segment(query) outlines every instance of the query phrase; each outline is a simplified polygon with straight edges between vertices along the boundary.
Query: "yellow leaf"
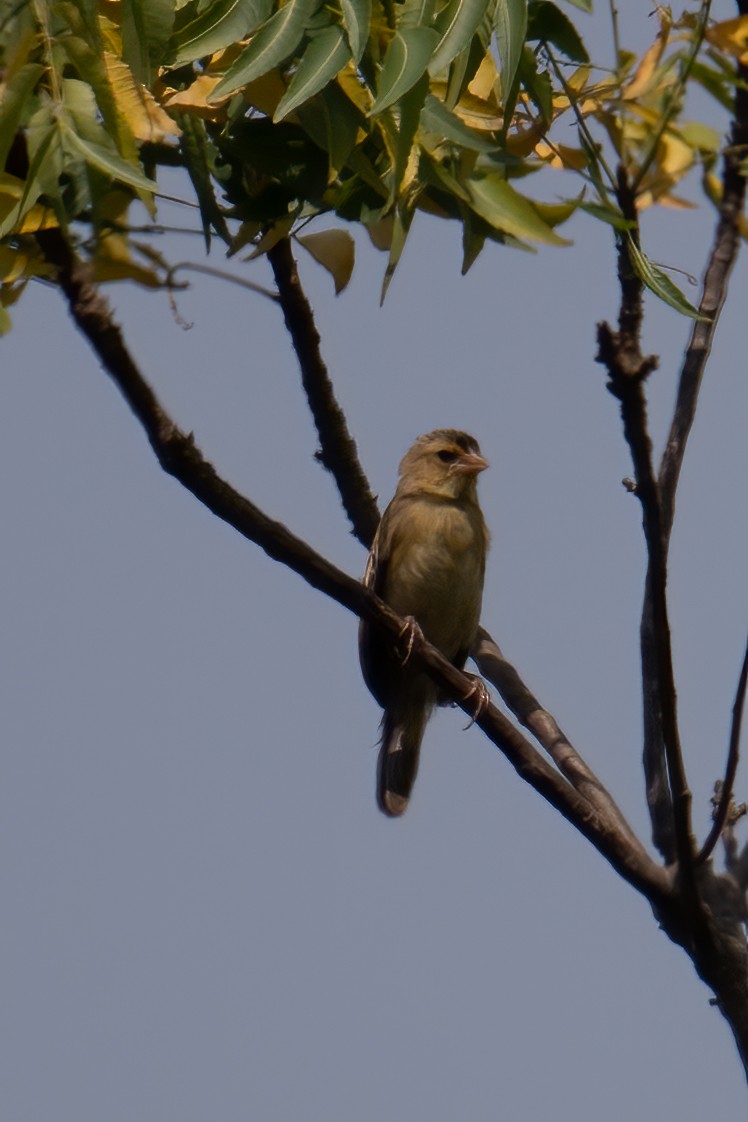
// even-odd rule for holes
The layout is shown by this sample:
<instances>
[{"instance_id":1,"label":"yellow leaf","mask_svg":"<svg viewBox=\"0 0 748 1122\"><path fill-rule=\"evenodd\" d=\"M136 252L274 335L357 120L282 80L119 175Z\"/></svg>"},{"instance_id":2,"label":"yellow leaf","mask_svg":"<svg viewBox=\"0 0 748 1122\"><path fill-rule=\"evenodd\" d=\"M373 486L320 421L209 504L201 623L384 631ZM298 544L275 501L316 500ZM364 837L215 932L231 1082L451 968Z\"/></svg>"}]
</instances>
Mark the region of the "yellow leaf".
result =
<instances>
[{"instance_id":1,"label":"yellow leaf","mask_svg":"<svg viewBox=\"0 0 748 1122\"><path fill-rule=\"evenodd\" d=\"M136 82L128 66L113 54L105 50L102 54L118 111L122 115L135 139L142 142L162 142L168 137L176 137L182 134L180 128L161 107L145 87Z\"/></svg>"},{"instance_id":2,"label":"yellow leaf","mask_svg":"<svg viewBox=\"0 0 748 1122\"><path fill-rule=\"evenodd\" d=\"M543 120L539 119L536 122L525 128L514 129L506 138L506 150L515 156L522 157L529 156L535 149L539 140L548 130Z\"/></svg>"},{"instance_id":3,"label":"yellow leaf","mask_svg":"<svg viewBox=\"0 0 748 1122\"><path fill-rule=\"evenodd\" d=\"M499 90L500 86L497 67L490 54L486 54L483 59L474 77L468 86L469 92L482 101L492 100L498 107Z\"/></svg>"},{"instance_id":4,"label":"yellow leaf","mask_svg":"<svg viewBox=\"0 0 748 1122\"><path fill-rule=\"evenodd\" d=\"M716 48L736 58L743 64L748 64L748 14L718 23L706 30L705 37Z\"/></svg>"},{"instance_id":5,"label":"yellow leaf","mask_svg":"<svg viewBox=\"0 0 748 1122\"><path fill-rule=\"evenodd\" d=\"M57 218L53 211L48 207L36 203L24 216L20 226L18 226L16 232L22 234L37 233L44 230L58 227L59 223Z\"/></svg>"},{"instance_id":6,"label":"yellow leaf","mask_svg":"<svg viewBox=\"0 0 748 1122\"><path fill-rule=\"evenodd\" d=\"M279 241L288 236L293 225L296 219L296 212L289 214L283 218L278 220L264 233L255 249L247 256L246 260L253 260L266 253L276 245Z\"/></svg>"},{"instance_id":7,"label":"yellow leaf","mask_svg":"<svg viewBox=\"0 0 748 1122\"><path fill-rule=\"evenodd\" d=\"M391 213L375 222L370 222L365 225L370 239L375 248L381 251L389 251L391 247L392 243L394 224L394 218Z\"/></svg>"},{"instance_id":8,"label":"yellow leaf","mask_svg":"<svg viewBox=\"0 0 748 1122\"><path fill-rule=\"evenodd\" d=\"M106 49L110 51L117 57L122 57L122 39L121 30L119 24L113 21L103 14L99 14L97 22L102 41ZM103 0L104 6L114 8L115 4L108 4L107 0ZM119 10L119 1L115 6ZM119 19L118 11L117 15Z\"/></svg>"},{"instance_id":9,"label":"yellow leaf","mask_svg":"<svg viewBox=\"0 0 748 1122\"><path fill-rule=\"evenodd\" d=\"M587 166L587 157L581 149L573 148L558 144L551 145L542 140L535 148L536 155L553 167L558 169L581 170Z\"/></svg>"},{"instance_id":10,"label":"yellow leaf","mask_svg":"<svg viewBox=\"0 0 748 1122\"><path fill-rule=\"evenodd\" d=\"M164 105L169 108L193 113L198 116L214 120L221 110L214 105L209 105L207 100L221 77L201 74L186 89L169 94L164 100Z\"/></svg>"},{"instance_id":11,"label":"yellow leaf","mask_svg":"<svg viewBox=\"0 0 748 1122\"><path fill-rule=\"evenodd\" d=\"M497 131L503 127L503 117L500 113L496 104L482 99L467 91L454 108L453 112L468 126L478 130L491 131ZM446 82L432 82L431 91L442 100L446 94Z\"/></svg>"},{"instance_id":12,"label":"yellow leaf","mask_svg":"<svg viewBox=\"0 0 748 1122\"><path fill-rule=\"evenodd\" d=\"M626 100L636 100L649 90L653 82L665 48L667 44L672 23L672 18L669 9L661 7L657 9L660 25L660 29L654 43L648 49L643 56L631 80L622 88L622 97Z\"/></svg>"},{"instance_id":13,"label":"yellow leaf","mask_svg":"<svg viewBox=\"0 0 748 1122\"><path fill-rule=\"evenodd\" d=\"M296 240L307 249L311 256L333 276L336 296L349 284L355 261L355 244L350 234L343 230L333 229L297 237Z\"/></svg>"},{"instance_id":14,"label":"yellow leaf","mask_svg":"<svg viewBox=\"0 0 748 1122\"><path fill-rule=\"evenodd\" d=\"M54 275L56 269L47 263L40 254L28 251L25 247L13 248L3 244L0 248L0 282L4 285L9 285L33 277L48 277Z\"/></svg>"},{"instance_id":15,"label":"yellow leaf","mask_svg":"<svg viewBox=\"0 0 748 1122\"><path fill-rule=\"evenodd\" d=\"M164 284L154 271L132 261L106 257L101 258L97 256L93 260L92 264L93 278L96 283L103 283L121 280L129 280L148 288L163 288Z\"/></svg>"},{"instance_id":16,"label":"yellow leaf","mask_svg":"<svg viewBox=\"0 0 748 1122\"><path fill-rule=\"evenodd\" d=\"M687 143L670 132L666 132L662 137L658 149L657 163L664 173L674 178L680 178L690 169L694 161L694 151Z\"/></svg>"},{"instance_id":17,"label":"yellow leaf","mask_svg":"<svg viewBox=\"0 0 748 1122\"><path fill-rule=\"evenodd\" d=\"M243 94L248 104L271 118L286 91L286 87L278 71L273 70L247 84L243 90Z\"/></svg>"},{"instance_id":18,"label":"yellow leaf","mask_svg":"<svg viewBox=\"0 0 748 1122\"><path fill-rule=\"evenodd\" d=\"M352 63L350 63L337 75L337 83L351 102L365 115L369 113L373 104L373 99L369 90L365 87Z\"/></svg>"}]
</instances>

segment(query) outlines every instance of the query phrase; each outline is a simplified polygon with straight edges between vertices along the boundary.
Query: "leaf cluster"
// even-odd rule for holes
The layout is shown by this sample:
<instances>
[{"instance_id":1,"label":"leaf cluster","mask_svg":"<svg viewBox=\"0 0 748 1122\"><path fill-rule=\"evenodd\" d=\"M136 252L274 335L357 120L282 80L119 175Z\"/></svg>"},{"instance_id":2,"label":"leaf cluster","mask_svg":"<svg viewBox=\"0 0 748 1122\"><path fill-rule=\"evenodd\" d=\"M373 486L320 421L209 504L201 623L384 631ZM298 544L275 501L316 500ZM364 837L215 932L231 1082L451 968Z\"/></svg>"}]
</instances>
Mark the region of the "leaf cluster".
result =
<instances>
[{"instance_id":1,"label":"leaf cluster","mask_svg":"<svg viewBox=\"0 0 748 1122\"><path fill-rule=\"evenodd\" d=\"M569 0L565 9L548 0L143 0L0 1L2 83L0 89L0 262L4 313L31 276L49 275L33 235L54 225L74 233L80 250L92 258L96 280L132 279L153 287L174 282L168 265L130 223L130 204L139 200L154 223L165 171L176 165L187 169L207 246L218 235L233 255L248 246L255 257L321 214L361 224L388 257L383 290L387 289L417 210L461 222L466 271L488 241L523 247L569 244L556 230L579 208L625 233L631 226L615 198L616 166L635 184L635 205L689 206L677 188L697 165L708 197L718 202L713 166L722 141L716 131L684 119L687 84L696 82L721 105L728 105L745 42L748 17L711 25L706 4L696 5L677 22L660 9L655 40L641 58L621 50L612 70L593 66L580 27L589 16L592 0ZM352 241L342 230L314 233L314 254L343 288L352 267ZM582 183L548 204L527 193L527 176L564 171ZM676 289L640 250L641 280L683 311L690 310Z\"/></svg>"}]
</instances>

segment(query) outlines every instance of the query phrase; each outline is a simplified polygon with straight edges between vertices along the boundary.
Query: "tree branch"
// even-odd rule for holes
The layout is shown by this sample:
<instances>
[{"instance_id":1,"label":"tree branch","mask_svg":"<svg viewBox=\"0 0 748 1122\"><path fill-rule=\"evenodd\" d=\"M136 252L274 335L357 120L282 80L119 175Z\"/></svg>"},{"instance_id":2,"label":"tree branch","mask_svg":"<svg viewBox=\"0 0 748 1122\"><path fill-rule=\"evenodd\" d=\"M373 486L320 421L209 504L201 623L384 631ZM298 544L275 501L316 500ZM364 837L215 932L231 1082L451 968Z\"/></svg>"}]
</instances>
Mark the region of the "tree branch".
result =
<instances>
[{"instance_id":1,"label":"tree branch","mask_svg":"<svg viewBox=\"0 0 748 1122\"><path fill-rule=\"evenodd\" d=\"M140 421L164 470L175 477L208 508L275 559L288 566L315 587L361 617L384 629L396 643L402 641L404 621L356 580L342 572L279 523L271 519L217 475L212 465L203 458L191 435L183 434L169 417L135 365L106 302L91 282L88 267L77 260L59 229L39 232L38 240L48 260L58 268L58 283L66 296L71 316ZM595 809L539 753L495 706L489 704L476 718L476 723L506 756L517 772L593 844L619 874L648 898L654 908L665 911L673 907L671 877L640 848L634 849L615 817ZM418 660L451 699L472 715L473 681L447 661L436 648L416 636L409 656Z\"/></svg>"},{"instance_id":2,"label":"tree branch","mask_svg":"<svg viewBox=\"0 0 748 1122\"><path fill-rule=\"evenodd\" d=\"M730 141L723 158L723 190L715 236L705 272L699 310L701 319L695 320L682 366L673 418L658 475L663 561L666 566L675 510L675 498L687 441L694 422L699 392L719 317L726 298L729 279L739 248L738 221L745 204L745 177L740 169L748 143L748 66L739 65ZM658 679L656 675L654 602L647 590L641 621L642 649L642 668L645 702L644 768L655 843L667 861L672 861L675 855L670 801L657 715L660 705ZM746 0L739 0L738 8L743 15L748 9Z\"/></svg>"},{"instance_id":3,"label":"tree branch","mask_svg":"<svg viewBox=\"0 0 748 1122\"><path fill-rule=\"evenodd\" d=\"M697 864L703 864L710 856L725 827L732 802L735 778L739 759L739 748L742 718L748 678L748 643L747 643L733 707L727 764L724 778L719 794L719 801L715 811L712 827L697 858Z\"/></svg>"},{"instance_id":4,"label":"tree branch","mask_svg":"<svg viewBox=\"0 0 748 1122\"><path fill-rule=\"evenodd\" d=\"M646 855L644 848L610 794L561 730L552 714L545 710L520 677L515 667L508 662L497 644L486 630L481 627L471 655L484 677L496 687L505 703L524 727L528 729L539 743L548 753L564 776L595 810L603 815L616 820L619 828L628 838L628 845Z\"/></svg>"},{"instance_id":5,"label":"tree branch","mask_svg":"<svg viewBox=\"0 0 748 1122\"><path fill-rule=\"evenodd\" d=\"M312 311L301 285L289 239L283 237L267 253L278 289L278 297L301 369L303 384L321 443L316 457L334 477L355 536L367 549L371 546L380 517L378 507L360 463L356 445L349 431L345 416L336 399L327 368L320 351L320 338L316 328Z\"/></svg>"},{"instance_id":6,"label":"tree branch","mask_svg":"<svg viewBox=\"0 0 748 1122\"><path fill-rule=\"evenodd\" d=\"M718 210L719 215L713 243L704 277L699 313L704 318L695 320L681 371L674 414L659 473L664 533L668 542L674 519L676 490L688 438L694 422L699 392L706 363L710 353L719 317L726 298L729 278L738 252L740 241L738 223L745 201L746 180L741 170L748 145L748 66L739 65L730 141L723 158L722 195Z\"/></svg>"},{"instance_id":7,"label":"tree branch","mask_svg":"<svg viewBox=\"0 0 748 1122\"><path fill-rule=\"evenodd\" d=\"M618 253L621 302L618 333L606 323L598 324L599 361L605 365L609 375L608 389L620 400L624 434L630 449L635 471L637 495L641 503L648 564L641 632L642 679L644 708L644 764L654 841L668 863L677 859L680 872L690 886L694 902L696 893L693 871L694 844L691 832L691 798L684 767L677 721L677 704L666 593L667 577L667 553L658 482L654 472L644 389L645 380L657 364L654 356L643 357L640 347L642 312L642 285L633 268L628 238L638 243L636 203L624 169L619 169L617 196L624 217L630 222L633 233L619 237Z\"/></svg>"}]
</instances>

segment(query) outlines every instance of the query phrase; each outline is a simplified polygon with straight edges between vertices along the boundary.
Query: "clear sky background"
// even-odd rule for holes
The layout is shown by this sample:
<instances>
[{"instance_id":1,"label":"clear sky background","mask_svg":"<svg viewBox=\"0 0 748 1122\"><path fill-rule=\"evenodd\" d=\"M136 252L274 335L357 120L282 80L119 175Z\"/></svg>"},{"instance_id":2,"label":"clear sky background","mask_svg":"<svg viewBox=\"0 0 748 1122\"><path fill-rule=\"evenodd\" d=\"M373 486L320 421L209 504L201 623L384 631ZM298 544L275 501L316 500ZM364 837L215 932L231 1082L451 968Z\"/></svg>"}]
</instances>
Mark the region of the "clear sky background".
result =
<instances>
[{"instance_id":1,"label":"clear sky background","mask_svg":"<svg viewBox=\"0 0 748 1122\"><path fill-rule=\"evenodd\" d=\"M355 619L218 521L158 467L142 433L50 289L37 286L23 297L1 350L0 467L3 517L1 866L3 891L0 1080L7 1122L225 1122L482 1120L606 1122L744 1117L746 1088L731 1036L687 958L662 935L646 904L515 772L461 712L440 710L429 727L413 804L402 822L386 821L373 800L379 710L359 678ZM493 539L482 620L649 841L642 777L637 638L644 564L639 506L619 482L631 469L613 398L595 361L594 323L618 311L610 231L581 216L565 227L575 247L532 255L490 246L464 279L458 228L419 218L383 309L377 306L384 261L357 232L358 262L351 289L336 300L329 279L308 257L300 260L332 376L375 491L390 498L400 457L415 436L436 426L459 426L475 434L492 465L479 484ZM366 556L349 531L331 479L313 460L316 440L279 308L239 288L200 276L177 303L190 331L175 323L167 297L124 287L110 290L134 356L172 414L234 485L350 573L361 573ZM707 832L711 787L724 768L730 713L745 637L746 257L739 262L707 376L682 482L672 554L671 597L682 729L699 836ZM648 300L645 347L662 355L651 388L653 436L661 449L689 323ZM645 244L652 257L700 275L714 219L705 209L693 215L654 211L645 221ZM171 260L202 258L197 237L165 242ZM266 262L235 268L269 284ZM164 219L193 222L167 206Z\"/></svg>"}]
</instances>

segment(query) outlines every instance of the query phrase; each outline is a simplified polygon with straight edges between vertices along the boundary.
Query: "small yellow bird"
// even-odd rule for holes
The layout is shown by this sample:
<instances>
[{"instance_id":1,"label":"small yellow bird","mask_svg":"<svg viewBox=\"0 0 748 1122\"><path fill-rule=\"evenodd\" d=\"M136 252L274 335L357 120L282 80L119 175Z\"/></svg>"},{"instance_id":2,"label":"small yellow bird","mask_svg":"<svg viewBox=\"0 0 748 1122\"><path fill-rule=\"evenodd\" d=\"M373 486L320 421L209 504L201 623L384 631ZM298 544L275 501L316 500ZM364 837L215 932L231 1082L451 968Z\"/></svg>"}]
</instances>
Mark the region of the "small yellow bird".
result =
<instances>
[{"instance_id":1,"label":"small yellow bird","mask_svg":"<svg viewBox=\"0 0 748 1122\"><path fill-rule=\"evenodd\" d=\"M419 437L401 461L398 487L380 522L369 557L363 582L401 616L413 618L429 642L433 643L459 670L463 667L479 626L486 556L490 537L477 498L477 475L489 466L474 438L455 429L439 429ZM400 657L390 637L363 620L359 632L360 661L366 685L383 709L381 745L378 764L377 801L383 813L397 817L406 810L418 767L420 746L427 719L439 699L437 687L428 676Z\"/></svg>"}]
</instances>

